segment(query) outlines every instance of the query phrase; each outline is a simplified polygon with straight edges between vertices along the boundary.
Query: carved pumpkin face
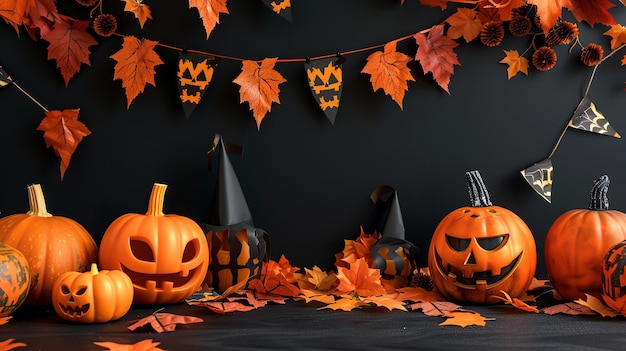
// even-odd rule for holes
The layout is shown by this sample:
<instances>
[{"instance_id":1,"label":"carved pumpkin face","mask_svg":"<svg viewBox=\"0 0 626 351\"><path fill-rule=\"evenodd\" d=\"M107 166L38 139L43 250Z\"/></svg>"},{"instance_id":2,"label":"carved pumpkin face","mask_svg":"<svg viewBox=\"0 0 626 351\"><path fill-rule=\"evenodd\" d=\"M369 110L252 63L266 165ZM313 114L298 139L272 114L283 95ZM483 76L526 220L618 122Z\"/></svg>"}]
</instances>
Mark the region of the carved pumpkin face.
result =
<instances>
[{"instance_id":1,"label":"carved pumpkin face","mask_svg":"<svg viewBox=\"0 0 626 351\"><path fill-rule=\"evenodd\" d=\"M217 64L217 60L215 57L182 52L179 56L178 67L178 85L180 97L186 115L188 118L194 108L198 105L202 96L206 90L213 77L214 68Z\"/></svg>"},{"instance_id":2,"label":"carved pumpkin face","mask_svg":"<svg viewBox=\"0 0 626 351\"><path fill-rule=\"evenodd\" d=\"M54 310L60 317L70 322L87 323L98 323L116 320L124 316L130 309L133 299L133 286L129 277L121 271L117 270L110 271L106 270L98 271L96 264L92 264L91 271L83 273L79 272L67 272L58 277L54 284L52 297Z\"/></svg>"},{"instance_id":3,"label":"carved pumpkin face","mask_svg":"<svg viewBox=\"0 0 626 351\"><path fill-rule=\"evenodd\" d=\"M261 271L263 261L266 257L268 245L268 235L263 230L255 228L245 224L240 224L225 228L220 228L207 225L201 225L206 232L206 239L210 245L211 259L205 281L208 286L213 287L219 291L222 292L231 286L258 275Z\"/></svg>"},{"instance_id":4,"label":"carved pumpkin face","mask_svg":"<svg viewBox=\"0 0 626 351\"><path fill-rule=\"evenodd\" d=\"M602 298L609 307L623 314L626 314L626 240L620 242L609 249L604 260L602 275Z\"/></svg>"},{"instance_id":5,"label":"carved pumpkin face","mask_svg":"<svg viewBox=\"0 0 626 351\"><path fill-rule=\"evenodd\" d=\"M474 303L496 303L500 301L492 296L502 296L501 290L516 298L525 293L534 276L536 265L536 248L534 238L530 230L521 218L509 210L498 206L490 205L479 207L462 207L448 214L438 225L433 235L429 250L428 264L433 282L444 296L459 301L466 301Z\"/></svg>"},{"instance_id":6,"label":"carved pumpkin face","mask_svg":"<svg viewBox=\"0 0 626 351\"><path fill-rule=\"evenodd\" d=\"M189 218L173 214L163 214L162 210L163 200L166 184L154 184L147 214L128 213L119 217L109 225L102 238L99 257L101 268L123 270L131 279L134 286L135 302L141 304L176 303L184 300L200 288L206 275L209 258L208 246L202 230L198 224Z\"/></svg>"}]
</instances>

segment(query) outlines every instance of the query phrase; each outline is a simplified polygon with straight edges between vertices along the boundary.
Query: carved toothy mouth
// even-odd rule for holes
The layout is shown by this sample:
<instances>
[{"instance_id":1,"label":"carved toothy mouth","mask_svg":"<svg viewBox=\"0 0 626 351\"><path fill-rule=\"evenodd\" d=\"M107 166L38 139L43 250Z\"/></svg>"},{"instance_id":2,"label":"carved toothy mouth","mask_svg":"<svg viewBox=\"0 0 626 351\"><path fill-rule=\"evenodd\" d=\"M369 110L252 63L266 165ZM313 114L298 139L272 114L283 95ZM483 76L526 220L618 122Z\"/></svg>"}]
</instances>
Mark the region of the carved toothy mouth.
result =
<instances>
[{"instance_id":1,"label":"carved toothy mouth","mask_svg":"<svg viewBox=\"0 0 626 351\"><path fill-rule=\"evenodd\" d=\"M89 310L90 304L85 304L81 306L75 306L77 307L62 305L64 304L59 303L59 306L64 314L69 316L72 317L79 317L81 316Z\"/></svg>"},{"instance_id":2,"label":"carved toothy mouth","mask_svg":"<svg viewBox=\"0 0 626 351\"><path fill-rule=\"evenodd\" d=\"M197 267L189 271L182 271L177 273L161 274L156 273L150 274L135 272L122 264L121 267L123 272L129 276L134 286L151 291L164 291L183 290L188 288L192 285L201 280L199 276L200 271Z\"/></svg>"},{"instance_id":3,"label":"carved toothy mouth","mask_svg":"<svg viewBox=\"0 0 626 351\"><path fill-rule=\"evenodd\" d=\"M494 284L498 283L508 277L514 270L517 266L523 254L523 252L519 255L510 263L501 269L500 274L494 275L488 269L487 271L473 272L472 277L464 277L461 269L454 267L449 264L445 268L441 258L436 249L434 251L437 265L440 272L450 280L453 280L455 285L465 288L476 288L477 285L485 285L489 287Z\"/></svg>"}]
</instances>

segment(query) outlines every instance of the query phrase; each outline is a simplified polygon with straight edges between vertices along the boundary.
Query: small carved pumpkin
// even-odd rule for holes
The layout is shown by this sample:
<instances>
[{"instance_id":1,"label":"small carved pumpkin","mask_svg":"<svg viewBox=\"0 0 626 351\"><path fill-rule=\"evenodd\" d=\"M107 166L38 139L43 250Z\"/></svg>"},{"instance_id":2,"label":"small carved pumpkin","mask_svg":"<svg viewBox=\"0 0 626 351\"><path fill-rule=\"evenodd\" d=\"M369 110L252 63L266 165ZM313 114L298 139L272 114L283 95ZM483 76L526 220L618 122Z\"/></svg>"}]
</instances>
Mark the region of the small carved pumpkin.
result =
<instances>
[{"instance_id":1,"label":"small carved pumpkin","mask_svg":"<svg viewBox=\"0 0 626 351\"><path fill-rule=\"evenodd\" d=\"M471 206L459 208L445 216L438 225L432 237L429 250L428 265L434 284L445 297L462 302L481 303L497 303L502 301L493 296L502 296L501 290L513 297L518 297L526 292L534 276L536 268L536 247L533 235L523 220L510 210L492 204L486 188L478 171L466 172L468 183Z\"/></svg>"},{"instance_id":2,"label":"small carved pumpkin","mask_svg":"<svg viewBox=\"0 0 626 351\"><path fill-rule=\"evenodd\" d=\"M121 270L129 276L134 285L134 302L140 304L158 304L182 302L200 288L206 275L209 259L208 246L203 232L197 223L187 217L174 214L163 214L164 195L167 185L154 183L146 214L128 213L120 216L111 223L103 235L100 247L99 261L102 269Z\"/></svg>"},{"instance_id":3,"label":"small carved pumpkin","mask_svg":"<svg viewBox=\"0 0 626 351\"><path fill-rule=\"evenodd\" d=\"M260 275L262 268L263 261L267 259L269 247L269 235L262 229L254 227L252 217L238 180L227 154L227 148L231 151L241 153L241 148L236 145L228 143L226 145L219 134L214 137L213 147L209 154L211 159L216 150L219 154L219 170L211 212L211 223L201 225L210 249L210 264L205 280L206 284L221 292L233 285Z\"/></svg>"},{"instance_id":4,"label":"small carved pumpkin","mask_svg":"<svg viewBox=\"0 0 626 351\"><path fill-rule=\"evenodd\" d=\"M608 306L626 316L626 274L625 270L626 266L626 239L611 247L607 253L604 260L602 274L602 298Z\"/></svg>"},{"instance_id":5,"label":"small carved pumpkin","mask_svg":"<svg viewBox=\"0 0 626 351\"><path fill-rule=\"evenodd\" d=\"M10 315L23 304L29 292L31 275L27 259L21 252L7 245L0 243L0 317L5 317Z\"/></svg>"},{"instance_id":6,"label":"small carved pumpkin","mask_svg":"<svg viewBox=\"0 0 626 351\"><path fill-rule=\"evenodd\" d=\"M55 312L62 318L70 322L87 323L99 323L117 320L125 315L131 307L133 299L133 285L131 280L124 272L117 270L106 270L98 271L97 265L93 263L89 272L66 272L58 277L53 287L52 301Z\"/></svg>"},{"instance_id":7,"label":"small carved pumpkin","mask_svg":"<svg viewBox=\"0 0 626 351\"><path fill-rule=\"evenodd\" d=\"M419 249L413 244L405 239L405 228L398 197L396 190L389 186L380 186L372 193L370 197L375 204L384 197L383 206L383 221L380 239L372 246L370 250L374 268L378 268L381 272L382 277L389 280L394 279L397 281L398 287L407 286L409 278L418 267L419 257Z\"/></svg>"},{"instance_id":8,"label":"small carved pumpkin","mask_svg":"<svg viewBox=\"0 0 626 351\"><path fill-rule=\"evenodd\" d=\"M562 214L553 222L546 235L544 247L545 260L549 278L557 293L565 299L570 300L585 298L585 294L589 294L597 298L601 298L602 288L602 265L605 255L612 246L626 239L626 214L617 210L610 210L607 193L610 181L608 175L604 175L593 182L589 207L585 209L573 209Z\"/></svg>"},{"instance_id":9,"label":"small carved pumpkin","mask_svg":"<svg viewBox=\"0 0 626 351\"><path fill-rule=\"evenodd\" d=\"M72 219L61 216L54 216L47 211L45 199L40 184L28 185L28 196L31 210L24 214L13 214L0 219L0 241L20 251L28 260L31 273L31 285L29 294L25 302L26 305L48 305L52 303L52 287L57 277L63 273L70 271L86 271L97 258L98 248L92 237L82 225Z\"/></svg>"}]
</instances>

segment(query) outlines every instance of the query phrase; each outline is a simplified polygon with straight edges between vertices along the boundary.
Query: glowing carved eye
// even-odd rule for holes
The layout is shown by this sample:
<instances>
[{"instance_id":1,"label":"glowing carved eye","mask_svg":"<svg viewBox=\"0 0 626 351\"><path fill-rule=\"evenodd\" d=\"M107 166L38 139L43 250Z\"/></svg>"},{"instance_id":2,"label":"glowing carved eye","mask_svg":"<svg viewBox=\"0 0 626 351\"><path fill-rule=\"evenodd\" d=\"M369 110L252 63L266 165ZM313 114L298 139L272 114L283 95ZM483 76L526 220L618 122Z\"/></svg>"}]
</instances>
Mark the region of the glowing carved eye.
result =
<instances>
[{"instance_id":1,"label":"glowing carved eye","mask_svg":"<svg viewBox=\"0 0 626 351\"><path fill-rule=\"evenodd\" d=\"M139 260L149 262L155 262L154 256L151 248L149 244L141 240L134 239L130 239L130 246L133 256Z\"/></svg>"},{"instance_id":2,"label":"glowing carved eye","mask_svg":"<svg viewBox=\"0 0 626 351\"><path fill-rule=\"evenodd\" d=\"M460 238L454 237L447 234L445 236L448 244L452 249L458 252L462 252L462 251L466 250L469 245L471 240L470 239Z\"/></svg>"},{"instance_id":3,"label":"glowing carved eye","mask_svg":"<svg viewBox=\"0 0 626 351\"><path fill-rule=\"evenodd\" d=\"M506 235L495 236L497 237L483 238L477 238L478 245L485 250L490 251L496 250L498 248L505 244L508 238L508 234L504 234Z\"/></svg>"}]
</instances>

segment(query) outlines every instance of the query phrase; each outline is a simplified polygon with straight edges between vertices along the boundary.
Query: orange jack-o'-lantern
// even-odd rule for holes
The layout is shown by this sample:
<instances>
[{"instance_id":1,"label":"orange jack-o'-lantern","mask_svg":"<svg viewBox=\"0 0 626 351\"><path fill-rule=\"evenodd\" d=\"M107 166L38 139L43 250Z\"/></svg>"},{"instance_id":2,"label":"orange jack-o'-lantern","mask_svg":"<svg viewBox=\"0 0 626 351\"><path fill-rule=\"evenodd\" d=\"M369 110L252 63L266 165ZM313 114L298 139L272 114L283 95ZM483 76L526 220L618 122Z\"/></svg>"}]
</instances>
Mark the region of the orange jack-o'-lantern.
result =
<instances>
[{"instance_id":1,"label":"orange jack-o'-lantern","mask_svg":"<svg viewBox=\"0 0 626 351\"><path fill-rule=\"evenodd\" d=\"M441 293L448 298L462 302L481 303L496 303L501 301L493 296L502 296L501 290L513 297L518 297L525 293L533 278L536 268L536 248L534 238L530 230L523 220L510 210L492 204L486 189L478 171L466 172L469 189L471 206L458 208L444 217L436 228L432 238L429 250L428 264L432 280Z\"/></svg>"},{"instance_id":2,"label":"orange jack-o'-lantern","mask_svg":"<svg viewBox=\"0 0 626 351\"><path fill-rule=\"evenodd\" d=\"M605 256L602 273L602 298L607 305L625 316L626 314L626 239L611 247Z\"/></svg>"},{"instance_id":3,"label":"orange jack-o'-lantern","mask_svg":"<svg viewBox=\"0 0 626 351\"><path fill-rule=\"evenodd\" d=\"M94 262L89 272L67 272L59 276L53 286L52 299L55 312L62 318L70 322L87 323L98 323L116 320L124 316L130 309L133 299L133 286L131 280L124 272L117 270L106 270L98 271L97 266Z\"/></svg>"},{"instance_id":4,"label":"orange jack-o'-lantern","mask_svg":"<svg viewBox=\"0 0 626 351\"><path fill-rule=\"evenodd\" d=\"M134 285L134 302L140 304L157 304L182 302L200 288L206 275L209 258L208 246L203 232L199 225L190 218L174 214L163 214L164 195L167 185L155 183L153 187L147 213L143 214L130 213L123 215L112 222L103 235L99 255L100 266L104 269L113 270L121 270L129 276Z\"/></svg>"}]
</instances>

